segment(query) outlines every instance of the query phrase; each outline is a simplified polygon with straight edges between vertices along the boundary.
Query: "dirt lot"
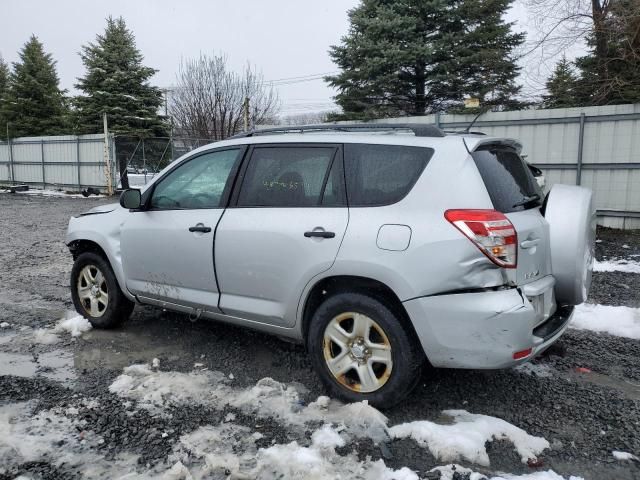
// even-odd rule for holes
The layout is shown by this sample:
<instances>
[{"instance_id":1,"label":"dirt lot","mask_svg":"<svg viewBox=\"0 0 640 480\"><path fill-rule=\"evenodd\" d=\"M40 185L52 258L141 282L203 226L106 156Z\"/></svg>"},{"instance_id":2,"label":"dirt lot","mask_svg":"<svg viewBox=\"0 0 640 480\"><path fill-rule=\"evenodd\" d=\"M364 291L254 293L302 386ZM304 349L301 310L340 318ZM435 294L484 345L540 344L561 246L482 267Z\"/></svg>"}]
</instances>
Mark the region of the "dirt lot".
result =
<instances>
[{"instance_id":1,"label":"dirt lot","mask_svg":"<svg viewBox=\"0 0 640 480\"><path fill-rule=\"evenodd\" d=\"M332 402L329 408L314 400L324 393L301 347L258 333L206 321L192 323L184 316L137 306L130 322L117 331L91 330L76 337L53 327L62 318L73 316L68 284L72 260L63 241L68 218L107 200L61 198L0 194L0 322L6 322L0 330L0 478L121 478L185 478L215 478L286 478L296 475L297 462L307 465L309 478L413 478L406 467L422 478L470 478L459 466L455 475L430 470L454 462L491 477L505 471L518 476L551 469L566 478L631 480L640 478L640 463L615 459L613 450L640 455L640 340L572 328L550 351L528 368L493 372L432 370L425 372L418 388L404 404L385 412L388 426L425 419L446 427L452 420L441 412L454 409L496 417L550 443L529 466L508 439L486 442L489 463L472 458L450 458L413 439L359 433L356 418L371 428L381 419L371 407L347 411ZM640 274L614 271L595 273L590 303L640 308ZM636 258L640 253L640 234L601 230L597 247L597 260ZM318 430L325 417L346 425L340 434ZM122 370L132 364L150 364L143 368ZM208 450L203 451L204 431Z\"/></svg>"}]
</instances>

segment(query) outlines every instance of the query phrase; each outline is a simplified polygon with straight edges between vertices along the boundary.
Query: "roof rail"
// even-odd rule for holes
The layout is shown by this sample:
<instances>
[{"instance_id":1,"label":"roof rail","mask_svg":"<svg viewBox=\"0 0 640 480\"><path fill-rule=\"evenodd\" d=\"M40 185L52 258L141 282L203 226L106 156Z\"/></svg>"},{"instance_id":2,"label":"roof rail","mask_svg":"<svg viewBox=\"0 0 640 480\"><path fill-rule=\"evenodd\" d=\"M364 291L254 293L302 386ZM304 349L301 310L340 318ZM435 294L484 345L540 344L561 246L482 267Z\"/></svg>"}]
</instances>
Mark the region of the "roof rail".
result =
<instances>
[{"instance_id":1,"label":"roof rail","mask_svg":"<svg viewBox=\"0 0 640 480\"><path fill-rule=\"evenodd\" d=\"M439 128L434 125L426 124L404 123L357 123L353 124L328 124L276 127L249 131L238 134L230 138L242 138L265 134L271 134L297 132L302 133L310 131L342 131L340 132L375 130L409 130L413 132L416 137L444 137L445 133Z\"/></svg>"}]
</instances>

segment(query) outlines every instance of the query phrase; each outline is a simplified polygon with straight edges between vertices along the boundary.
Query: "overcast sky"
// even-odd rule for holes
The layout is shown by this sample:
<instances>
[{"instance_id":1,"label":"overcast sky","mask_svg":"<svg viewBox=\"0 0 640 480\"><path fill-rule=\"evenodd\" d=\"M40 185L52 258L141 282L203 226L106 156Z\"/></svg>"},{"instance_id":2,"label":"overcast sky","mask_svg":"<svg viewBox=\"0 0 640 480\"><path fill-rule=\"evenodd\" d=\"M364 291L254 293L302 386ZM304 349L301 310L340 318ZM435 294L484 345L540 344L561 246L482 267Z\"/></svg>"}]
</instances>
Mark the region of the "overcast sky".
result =
<instances>
[{"instance_id":1,"label":"overcast sky","mask_svg":"<svg viewBox=\"0 0 640 480\"><path fill-rule=\"evenodd\" d=\"M123 16L145 58L145 64L159 70L154 79L156 86L167 87L175 84L175 75L181 58L196 56L201 52L226 53L232 68L240 69L248 60L262 71L267 81L336 71L327 53L329 46L337 43L348 29L347 10L358 4L358 0L136 0L107 0L102 2L74 0L4 0L0 25L0 54L9 62L17 60L17 52L32 33L36 34L56 60L62 87L73 91L73 84L84 71L79 55L80 46L94 40L97 33L103 32L107 15ZM285 114L329 109L333 92L322 80L316 80L277 86ZM526 9L518 5L508 15L509 20L518 22L517 30L528 31Z\"/></svg>"}]
</instances>

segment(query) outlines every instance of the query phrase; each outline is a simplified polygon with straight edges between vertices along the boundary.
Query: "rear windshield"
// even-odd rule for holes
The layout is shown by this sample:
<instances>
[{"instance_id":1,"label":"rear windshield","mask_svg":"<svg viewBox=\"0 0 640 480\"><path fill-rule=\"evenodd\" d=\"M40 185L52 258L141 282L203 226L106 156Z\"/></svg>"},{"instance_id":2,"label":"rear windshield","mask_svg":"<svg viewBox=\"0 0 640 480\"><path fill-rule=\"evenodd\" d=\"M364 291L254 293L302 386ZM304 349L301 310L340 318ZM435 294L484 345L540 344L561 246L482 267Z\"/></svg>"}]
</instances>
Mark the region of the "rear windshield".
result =
<instances>
[{"instance_id":1,"label":"rear windshield","mask_svg":"<svg viewBox=\"0 0 640 480\"><path fill-rule=\"evenodd\" d=\"M344 158L348 200L350 206L374 206L389 205L400 201L411 189L421 174L434 152L432 148L406 146L363 144L344 144Z\"/></svg>"},{"instance_id":2,"label":"rear windshield","mask_svg":"<svg viewBox=\"0 0 640 480\"><path fill-rule=\"evenodd\" d=\"M542 202L542 193L533 175L523 159L513 150L506 148L483 148L471 154L483 179L495 209L504 213L520 211L540 206Z\"/></svg>"}]
</instances>

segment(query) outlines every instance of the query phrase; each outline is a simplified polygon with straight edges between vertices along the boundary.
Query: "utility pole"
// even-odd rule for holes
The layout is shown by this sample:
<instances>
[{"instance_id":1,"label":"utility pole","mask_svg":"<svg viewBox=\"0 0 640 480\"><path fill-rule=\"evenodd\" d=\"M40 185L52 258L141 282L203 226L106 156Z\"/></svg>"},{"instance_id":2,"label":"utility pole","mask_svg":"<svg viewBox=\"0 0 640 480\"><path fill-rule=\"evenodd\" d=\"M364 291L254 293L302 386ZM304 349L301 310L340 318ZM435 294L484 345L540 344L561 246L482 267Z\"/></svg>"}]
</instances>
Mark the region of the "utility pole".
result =
<instances>
[{"instance_id":1,"label":"utility pole","mask_svg":"<svg viewBox=\"0 0 640 480\"><path fill-rule=\"evenodd\" d=\"M243 108L244 126L244 130L247 131L249 130L249 97L245 97L243 104Z\"/></svg>"},{"instance_id":2,"label":"utility pole","mask_svg":"<svg viewBox=\"0 0 640 480\"><path fill-rule=\"evenodd\" d=\"M113 193L113 189L111 170L109 136L108 133L107 115L105 111L103 114L104 146L104 150L103 148L105 166L104 168L105 174L107 181L107 193L110 197Z\"/></svg>"}]
</instances>

